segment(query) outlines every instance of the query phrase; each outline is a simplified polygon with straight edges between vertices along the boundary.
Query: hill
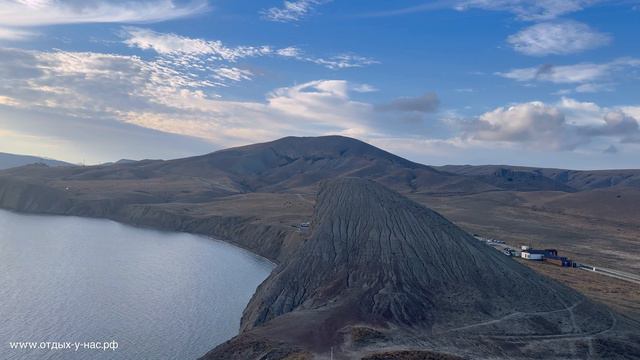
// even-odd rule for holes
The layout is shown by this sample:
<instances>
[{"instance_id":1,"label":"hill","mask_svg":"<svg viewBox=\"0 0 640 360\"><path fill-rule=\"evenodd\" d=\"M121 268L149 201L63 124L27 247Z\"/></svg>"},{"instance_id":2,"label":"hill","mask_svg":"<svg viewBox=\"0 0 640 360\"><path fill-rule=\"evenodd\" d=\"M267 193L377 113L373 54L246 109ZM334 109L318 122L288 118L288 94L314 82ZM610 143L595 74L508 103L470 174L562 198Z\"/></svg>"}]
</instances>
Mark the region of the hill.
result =
<instances>
[{"instance_id":1,"label":"hill","mask_svg":"<svg viewBox=\"0 0 640 360\"><path fill-rule=\"evenodd\" d=\"M0 170L32 164L44 164L48 166L71 166L72 164L56 160L32 156L11 154L7 153L0 153Z\"/></svg>"},{"instance_id":2,"label":"hill","mask_svg":"<svg viewBox=\"0 0 640 360\"><path fill-rule=\"evenodd\" d=\"M324 179L345 176L353 176L373 179L403 191L438 193L487 191L494 188L486 184L464 177L439 171L431 167L412 162L355 139L338 136L304 138L289 137L269 142L222 150L205 155L166 161L156 160L147 160L136 162L121 162L113 164L87 167L59 173L58 177L64 177L69 180L112 181L145 181L162 178L171 181L177 179L204 179L207 189L216 193L279 192L312 187ZM43 171L32 173L39 176ZM196 182L192 186L198 187Z\"/></svg>"},{"instance_id":3,"label":"hill","mask_svg":"<svg viewBox=\"0 0 640 360\"><path fill-rule=\"evenodd\" d=\"M36 165L10 169L0 172L0 180L17 180L56 191L64 191L64 195L76 201L93 201L108 200L113 204L186 202L199 203L223 196L256 192L280 193L285 192L314 192L319 182L325 179L348 176L360 177L375 180L400 191L432 194L471 193L496 189L491 186L467 177L443 172L428 166L411 162L355 139L336 136L313 138L285 138L271 142L223 150L201 156L166 161L160 160L147 160L132 162L122 162L106 165L50 168Z\"/></svg>"},{"instance_id":4,"label":"hill","mask_svg":"<svg viewBox=\"0 0 640 360\"><path fill-rule=\"evenodd\" d=\"M550 280L479 242L437 213L394 192L377 183L356 178L343 178L324 183L318 195L310 233L296 252L276 269L258 289L244 313L241 335L209 353L204 359L260 358L271 352L270 359L325 356L332 350L335 358L355 358L392 350L410 350L478 358L503 357L512 358L550 358L576 359L614 355L618 351L628 354L640 354L639 326L590 301L575 291ZM528 346L517 347L524 341Z\"/></svg>"},{"instance_id":5,"label":"hill","mask_svg":"<svg viewBox=\"0 0 640 360\"><path fill-rule=\"evenodd\" d=\"M571 192L598 189L627 187L640 188L640 170L593 170L587 171L513 166L497 165L482 165L478 166L464 165L448 165L436 167L442 171L470 177L505 190L532 191L558 191Z\"/></svg>"}]
</instances>

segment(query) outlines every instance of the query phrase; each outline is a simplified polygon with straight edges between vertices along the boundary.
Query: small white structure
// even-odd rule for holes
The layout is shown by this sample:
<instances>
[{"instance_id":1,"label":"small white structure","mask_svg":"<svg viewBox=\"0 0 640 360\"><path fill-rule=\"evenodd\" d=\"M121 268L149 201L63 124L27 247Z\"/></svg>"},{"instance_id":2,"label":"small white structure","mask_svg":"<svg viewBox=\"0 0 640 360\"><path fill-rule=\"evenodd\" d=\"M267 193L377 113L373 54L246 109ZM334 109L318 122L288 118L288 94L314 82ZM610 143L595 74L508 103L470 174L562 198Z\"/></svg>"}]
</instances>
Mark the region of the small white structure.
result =
<instances>
[{"instance_id":1,"label":"small white structure","mask_svg":"<svg viewBox=\"0 0 640 360\"><path fill-rule=\"evenodd\" d=\"M526 251L522 251L521 254L521 258L529 260L536 260L540 261L543 260L543 254L533 254Z\"/></svg>"},{"instance_id":2,"label":"small white structure","mask_svg":"<svg viewBox=\"0 0 640 360\"><path fill-rule=\"evenodd\" d=\"M526 251L530 249L530 247L526 245L522 245L521 248L522 251Z\"/></svg>"}]
</instances>

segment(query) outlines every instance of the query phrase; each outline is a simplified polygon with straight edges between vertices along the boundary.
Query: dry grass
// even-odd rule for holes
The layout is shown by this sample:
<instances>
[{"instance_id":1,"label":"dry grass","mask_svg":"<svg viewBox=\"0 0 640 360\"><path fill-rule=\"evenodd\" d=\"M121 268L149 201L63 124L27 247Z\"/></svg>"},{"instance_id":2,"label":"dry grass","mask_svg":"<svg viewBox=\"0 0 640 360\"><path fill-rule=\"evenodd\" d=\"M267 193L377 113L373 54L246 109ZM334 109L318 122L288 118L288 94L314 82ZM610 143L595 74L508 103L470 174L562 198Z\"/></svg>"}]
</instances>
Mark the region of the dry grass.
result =
<instances>
[{"instance_id":1,"label":"dry grass","mask_svg":"<svg viewBox=\"0 0 640 360\"><path fill-rule=\"evenodd\" d=\"M615 310L623 314L640 321L640 285L609 277L604 275L575 268L564 268L554 265L542 262L517 260L542 274L554 279L582 293L593 300L606 304Z\"/></svg>"},{"instance_id":2,"label":"dry grass","mask_svg":"<svg viewBox=\"0 0 640 360\"><path fill-rule=\"evenodd\" d=\"M579 204L567 203L561 209L556 192L548 192L522 193L516 192L491 192L465 196L438 197L419 195L410 196L415 200L439 212L466 230L484 236L503 240L512 245L530 244L539 248L556 248L564 255L580 262L640 274L640 224L634 217L632 221L623 215L615 222L615 207L611 207L606 217L585 216L589 213L593 213L598 206L604 207L605 200L601 199L592 203L584 202ZM554 207L541 207L540 204L552 202ZM613 196L610 201L619 201L617 197ZM624 213L625 209L619 209Z\"/></svg>"}]
</instances>

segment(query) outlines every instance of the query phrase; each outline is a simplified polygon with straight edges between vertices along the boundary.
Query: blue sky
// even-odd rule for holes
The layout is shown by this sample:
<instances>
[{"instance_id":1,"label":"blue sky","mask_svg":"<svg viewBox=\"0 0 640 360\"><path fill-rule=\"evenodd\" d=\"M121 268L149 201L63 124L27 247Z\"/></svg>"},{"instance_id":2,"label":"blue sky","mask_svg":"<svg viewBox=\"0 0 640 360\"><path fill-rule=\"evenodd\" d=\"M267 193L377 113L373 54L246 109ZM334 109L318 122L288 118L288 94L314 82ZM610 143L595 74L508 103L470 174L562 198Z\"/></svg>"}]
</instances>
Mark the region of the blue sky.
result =
<instances>
[{"instance_id":1,"label":"blue sky","mask_svg":"<svg viewBox=\"0 0 640 360\"><path fill-rule=\"evenodd\" d=\"M0 151L41 155L74 162L96 163L124 158L169 158L201 154L225 147L271 140L288 135L310 136L336 134L355 137L416 161L431 164L481 164L496 163L571 168L639 168L637 157L640 146L640 51L636 35L640 34L640 1L569 0L455 0L433 1L309 0L272 1L212 0L179 1L163 0L0 0Z\"/></svg>"}]
</instances>

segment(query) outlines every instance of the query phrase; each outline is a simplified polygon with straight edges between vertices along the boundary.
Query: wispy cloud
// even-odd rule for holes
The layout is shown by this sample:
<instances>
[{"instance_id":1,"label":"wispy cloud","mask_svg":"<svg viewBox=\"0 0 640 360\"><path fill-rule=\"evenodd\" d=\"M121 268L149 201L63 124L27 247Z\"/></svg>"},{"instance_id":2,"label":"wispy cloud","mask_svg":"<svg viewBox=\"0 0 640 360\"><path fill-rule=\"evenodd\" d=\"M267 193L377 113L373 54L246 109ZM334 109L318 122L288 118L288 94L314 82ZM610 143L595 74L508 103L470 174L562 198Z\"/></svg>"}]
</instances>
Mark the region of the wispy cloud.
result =
<instances>
[{"instance_id":1,"label":"wispy cloud","mask_svg":"<svg viewBox=\"0 0 640 360\"><path fill-rule=\"evenodd\" d=\"M565 14L576 12L593 5L602 2L602 0L459 0L454 2L454 8L461 11L474 8L498 11L504 11L512 13L522 20L532 20L537 21L554 19Z\"/></svg>"},{"instance_id":2,"label":"wispy cloud","mask_svg":"<svg viewBox=\"0 0 640 360\"><path fill-rule=\"evenodd\" d=\"M583 63L568 65L558 65L546 64L536 67L514 69L504 72L495 73L505 78L527 83L538 82L548 82L556 84L577 84L578 88L576 90L579 92L594 92L600 90L610 89L613 82L621 79L621 73L624 71L629 71L640 68L640 59L634 58L620 58L609 62L597 64L595 63Z\"/></svg>"},{"instance_id":3,"label":"wispy cloud","mask_svg":"<svg viewBox=\"0 0 640 360\"><path fill-rule=\"evenodd\" d=\"M233 62L242 58L278 54L278 51L269 46L244 46L230 47L217 40L208 40L186 37L171 33L159 33L148 29L136 27L124 27L122 35L124 38L124 43L131 47L136 47L145 50L152 50L161 55L178 55L207 56L216 60L224 60Z\"/></svg>"},{"instance_id":4,"label":"wispy cloud","mask_svg":"<svg viewBox=\"0 0 640 360\"><path fill-rule=\"evenodd\" d=\"M226 86L230 82L235 82L251 80L254 74L249 69L242 69L232 64L242 59L266 56L279 56L288 57L291 48L275 49L270 46L229 46L218 40L209 40L186 37L171 33L159 33L148 29L136 27L124 27L120 33L124 43L130 47L153 51L157 56L156 63L180 73L188 74L199 79L208 86Z\"/></svg>"},{"instance_id":5,"label":"wispy cloud","mask_svg":"<svg viewBox=\"0 0 640 360\"><path fill-rule=\"evenodd\" d=\"M1 96L0 94L0 105L11 106L16 107L21 105L19 101L11 97L5 96Z\"/></svg>"},{"instance_id":6,"label":"wispy cloud","mask_svg":"<svg viewBox=\"0 0 640 360\"><path fill-rule=\"evenodd\" d=\"M428 11L432 11L446 9L454 9L458 11L466 11L472 9L480 9L494 11L502 11L514 14L518 19L526 21L541 21L554 19L566 14L579 11L606 0L441 0L439 1L432 1L408 7L400 7L378 12L365 14L364 17L373 17L396 16Z\"/></svg>"},{"instance_id":7,"label":"wispy cloud","mask_svg":"<svg viewBox=\"0 0 640 360\"><path fill-rule=\"evenodd\" d=\"M0 40L21 41L29 39L35 36L36 34L30 31L20 29L0 27Z\"/></svg>"},{"instance_id":8,"label":"wispy cloud","mask_svg":"<svg viewBox=\"0 0 640 360\"><path fill-rule=\"evenodd\" d=\"M16 27L24 27L63 24L94 23L129 23L161 21L193 15L208 10L208 3L204 0L198 0L182 5L178 4L171 0L114 1L106 0L68 1L38 0L24 0L20 1L0 0L0 23L5 26Z\"/></svg>"},{"instance_id":9,"label":"wispy cloud","mask_svg":"<svg viewBox=\"0 0 640 360\"><path fill-rule=\"evenodd\" d=\"M596 31L585 24L573 21L563 21L561 22L551 22L536 24L508 37L507 42L517 51L526 55L537 56L542 56L554 54L561 55L576 53L595 48L608 44L611 40L610 36Z\"/></svg>"},{"instance_id":10,"label":"wispy cloud","mask_svg":"<svg viewBox=\"0 0 640 360\"><path fill-rule=\"evenodd\" d=\"M325 58L319 58L309 57L303 55L296 57L301 60L305 60L317 64L322 65L330 69L339 69L356 68L374 64L379 64L379 62L373 59L356 55L350 54L343 54Z\"/></svg>"},{"instance_id":11,"label":"wispy cloud","mask_svg":"<svg viewBox=\"0 0 640 360\"><path fill-rule=\"evenodd\" d=\"M316 7L328 3L333 0L293 0L291 1L284 1L282 6L269 8L262 11L264 18L271 21L280 22L296 22L301 20L314 11Z\"/></svg>"},{"instance_id":12,"label":"wispy cloud","mask_svg":"<svg viewBox=\"0 0 640 360\"><path fill-rule=\"evenodd\" d=\"M250 71L245 69L241 69L233 67L219 67L221 68L214 69L215 77L222 81L229 80L234 81L251 80L253 73Z\"/></svg>"},{"instance_id":13,"label":"wispy cloud","mask_svg":"<svg viewBox=\"0 0 640 360\"><path fill-rule=\"evenodd\" d=\"M298 47L292 46L281 48L276 48L269 45L249 46L228 46L218 40L208 40L186 37L170 33L160 33L147 29L136 27L124 27L121 35L128 46L156 52L168 62L172 62L178 66L189 67L197 70L210 69L210 63L223 61L232 63L245 58L252 58L268 56L284 58L313 63L335 70L361 67L379 63L373 59L353 54L341 54L328 57L317 57L306 54Z\"/></svg>"}]
</instances>

